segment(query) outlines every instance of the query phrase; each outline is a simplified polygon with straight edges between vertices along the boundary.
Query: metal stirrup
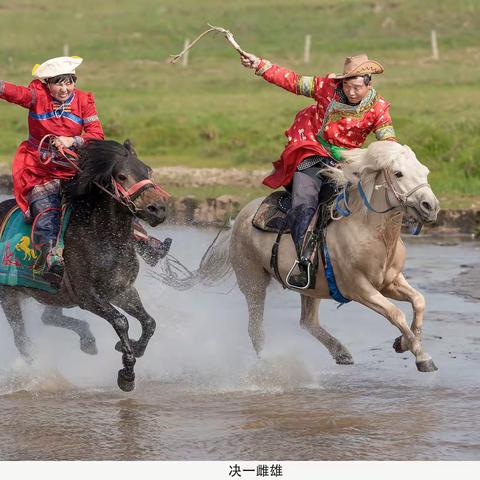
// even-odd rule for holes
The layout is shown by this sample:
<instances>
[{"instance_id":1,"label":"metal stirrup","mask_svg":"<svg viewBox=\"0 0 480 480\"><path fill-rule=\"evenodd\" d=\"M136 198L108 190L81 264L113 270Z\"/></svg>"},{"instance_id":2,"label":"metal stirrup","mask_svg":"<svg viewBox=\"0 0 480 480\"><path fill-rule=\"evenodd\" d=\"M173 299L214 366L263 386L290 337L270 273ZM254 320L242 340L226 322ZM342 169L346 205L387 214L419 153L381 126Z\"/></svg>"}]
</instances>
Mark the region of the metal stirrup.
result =
<instances>
[{"instance_id":1,"label":"metal stirrup","mask_svg":"<svg viewBox=\"0 0 480 480\"><path fill-rule=\"evenodd\" d=\"M291 288L302 290L308 289L311 283L311 273L312 263L309 261L306 268L307 272L307 281L306 285L302 287L295 285L291 284L289 280L295 267L300 264L300 262L297 258L287 275L285 281L286 284Z\"/></svg>"}]
</instances>

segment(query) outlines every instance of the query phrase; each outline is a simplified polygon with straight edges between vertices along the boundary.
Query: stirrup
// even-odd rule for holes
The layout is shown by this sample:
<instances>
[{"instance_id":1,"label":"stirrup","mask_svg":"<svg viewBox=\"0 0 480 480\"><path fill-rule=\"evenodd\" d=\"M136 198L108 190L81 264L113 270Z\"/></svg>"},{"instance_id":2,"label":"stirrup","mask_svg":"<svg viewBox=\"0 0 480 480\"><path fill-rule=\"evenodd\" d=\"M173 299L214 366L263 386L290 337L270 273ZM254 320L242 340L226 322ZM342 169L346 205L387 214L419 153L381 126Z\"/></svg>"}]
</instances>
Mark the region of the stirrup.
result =
<instances>
[{"instance_id":1,"label":"stirrup","mask_svg":"<svg viewBox=\"0 0 480 480\"><path fill-rule=\"evenodd\" d=\"M286 277L285 282L290 288L294 288L300 290L304 290L309 289L309 288L311 284L311 271L313 267L312 263L310 262L309 261L306 267L307 275L307 282L305 286L300 286L292 284L289 280L294 270L300 263L301 262L297 259L296 258L293 265L288 273Z\"/></svg>"}]
</instances>

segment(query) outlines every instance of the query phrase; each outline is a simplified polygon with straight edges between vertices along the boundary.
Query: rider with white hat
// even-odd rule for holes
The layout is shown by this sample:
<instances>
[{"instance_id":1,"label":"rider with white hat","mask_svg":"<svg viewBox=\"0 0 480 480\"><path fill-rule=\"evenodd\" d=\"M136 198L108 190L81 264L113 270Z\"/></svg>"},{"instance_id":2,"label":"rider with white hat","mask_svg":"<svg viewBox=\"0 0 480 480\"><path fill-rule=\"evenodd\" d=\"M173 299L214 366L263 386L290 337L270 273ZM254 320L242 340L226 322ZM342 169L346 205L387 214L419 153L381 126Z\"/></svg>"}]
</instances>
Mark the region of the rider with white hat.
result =
<instances>
[{"instance_id":1,"label":"rider with white hat","mask_svg":"<svg viewBox=\"0 0 480 480\"><path fill-rule=\"evenodd\" d=\"M54 162L45 165L39 161L39 155L44 156L50 153L40 145L41 139L47 135L55 135L54 144L58 147L75 150L88 140L104 140L104 133L96 109L93 94L76 89L76 69L82 64L82 57L54 57L41 64L33 66L32 75L36 78L27 87L14 85L8 82L0 81L0 98L28 109L29 138L18 147L13 163L14 195L27 220L35 220L34 239L40 250L40 255L36 262L35 270L55 283L59 282L63 273L63 259L60 251L55 248L60 225L60 210L61 200L60 181L74 176L76 171ZM134 229L138 253L152 266L167 254L171 243L169 238L163 242L148 235L137 222Z\"/></svg>"}]
</instances>

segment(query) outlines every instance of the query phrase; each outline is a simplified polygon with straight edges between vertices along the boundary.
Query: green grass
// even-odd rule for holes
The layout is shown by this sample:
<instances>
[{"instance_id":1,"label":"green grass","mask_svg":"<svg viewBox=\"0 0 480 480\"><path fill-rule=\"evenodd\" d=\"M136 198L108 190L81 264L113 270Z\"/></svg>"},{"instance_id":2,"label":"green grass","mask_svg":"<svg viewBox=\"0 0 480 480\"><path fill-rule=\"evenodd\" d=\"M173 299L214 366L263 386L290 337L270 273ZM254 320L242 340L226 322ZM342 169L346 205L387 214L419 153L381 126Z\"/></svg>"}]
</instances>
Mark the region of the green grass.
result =
<instances>
[{"instance_id":1,"label":"green grass","mask_svg":"<svg viewBox=\"0 0 480 480\"><path fill-rule=\"evenodd\" d=\"M141 156L152 165L184 165L196 167L270 168L270 162L277 159L285 142L283 134L297 111L307 105L311 100L292 95L265 82L241 66L236 53L221 36L205 38L191 52L188 68L166 63L168 55L180 52L186 37L191 39L205 29L208 22L229 28L244 49L305 74L323 74L330 71L340 71L346 55L365 52L385 65L385 74L374 79L376 88L392 104L391 111L400 141L410 145L431 171L430 181L436 193L453 201L478 196L480 191L480 43L480 3L476 0L378 0L369 2L349 0L263 0L225 1L159 0L49 1L15 0L0 7L1 50L0 55L0 78L27 85L32 64L63 53L63 43L69 43L71 53L83 56L86 60L79 70L79 88L93 91L107 135L117 140L133 139ZM0 161L9 162L17 144L26 137L26 114L21 108L0 102L1 133ZM433 27L437 30L440 50L440 61L430 60L430 31ZM309 66L302 63L303 41L306 33L312 34L312 60Z\"/></svg>"},{"instance_id":2,"label":"green grass","mask_svg":"<svg viewBox=\"0 0 480 480\"><path fill-rule=\"evenodd\" d=\"M194 196L201 201L212 198L216 198L222 195L232 195L243 205L252 199L268 195L271 190L267 187L262 186L256 187L242 187L235 185L230 186L228 185L204 186L194 188L173 186L166 184L161 186L175 198L178 198L190 195Z\"/></svg>"}]
</instances>

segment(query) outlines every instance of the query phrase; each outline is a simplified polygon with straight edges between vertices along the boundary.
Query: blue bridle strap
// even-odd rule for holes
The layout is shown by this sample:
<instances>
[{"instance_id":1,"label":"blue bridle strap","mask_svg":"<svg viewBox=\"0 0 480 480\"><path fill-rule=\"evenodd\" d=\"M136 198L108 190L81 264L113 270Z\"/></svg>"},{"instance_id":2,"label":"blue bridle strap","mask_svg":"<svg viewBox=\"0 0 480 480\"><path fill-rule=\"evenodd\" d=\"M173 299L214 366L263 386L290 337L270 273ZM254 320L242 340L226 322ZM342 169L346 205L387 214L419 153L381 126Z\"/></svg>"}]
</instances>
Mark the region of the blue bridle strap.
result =
<instances>
[{"instance_id":1,"label":"blue bridle strap","mask_svg":"<svg viewBox=\"0 0 480 480\"><path fill-rule=\"evenodd\" d=\"M364 204L367 208L369 210L376 213L386 213L394 209L396 207L390 207L385 210L381 211L379 211L373 208L370 203L363 189L362 185L361 180L359 180L357 186L358 191Z\"/></svg>"},{"instance_id":2,"label":"blue bridle strap","mask_svg":"<svg viewBox=\"0 0 480 480\"><path fill-rule=\"evenodd\" d=\"M351 211L348 205L348 189L351 184L350 183L350 182L345 185L345 186L342 192L338 195L337 194L336 203L336 210L342 217L346 217L350 215ZM340 206L341 201L342 201L345 208L345 209Z\"/></svg>"},{"instance_id":3,"label":"blue bridle strap","mask_svg":"<svg viewBox=\"0 0 480 480\"><path fill-rule=\"evenodd\" d=\"M352 184L349 181L344 187L341 193L337 195L335 209L343 217L347 217L352 213L348 204L349 195L348 190ZM371 205L363 188L361 180L360 178L357 184L357 189L364 205L369 211L380 214L387 213L397 207L392 206L384 210L378 211ZM419 222L415 225L411 225L410 232L411 235L417 235L422 231L423 224ZM407 197L412 193L426 184L423 184L414 188L407 196ZM343 202L343 208L341 205Z\"/></svg>"}]
</instances>

